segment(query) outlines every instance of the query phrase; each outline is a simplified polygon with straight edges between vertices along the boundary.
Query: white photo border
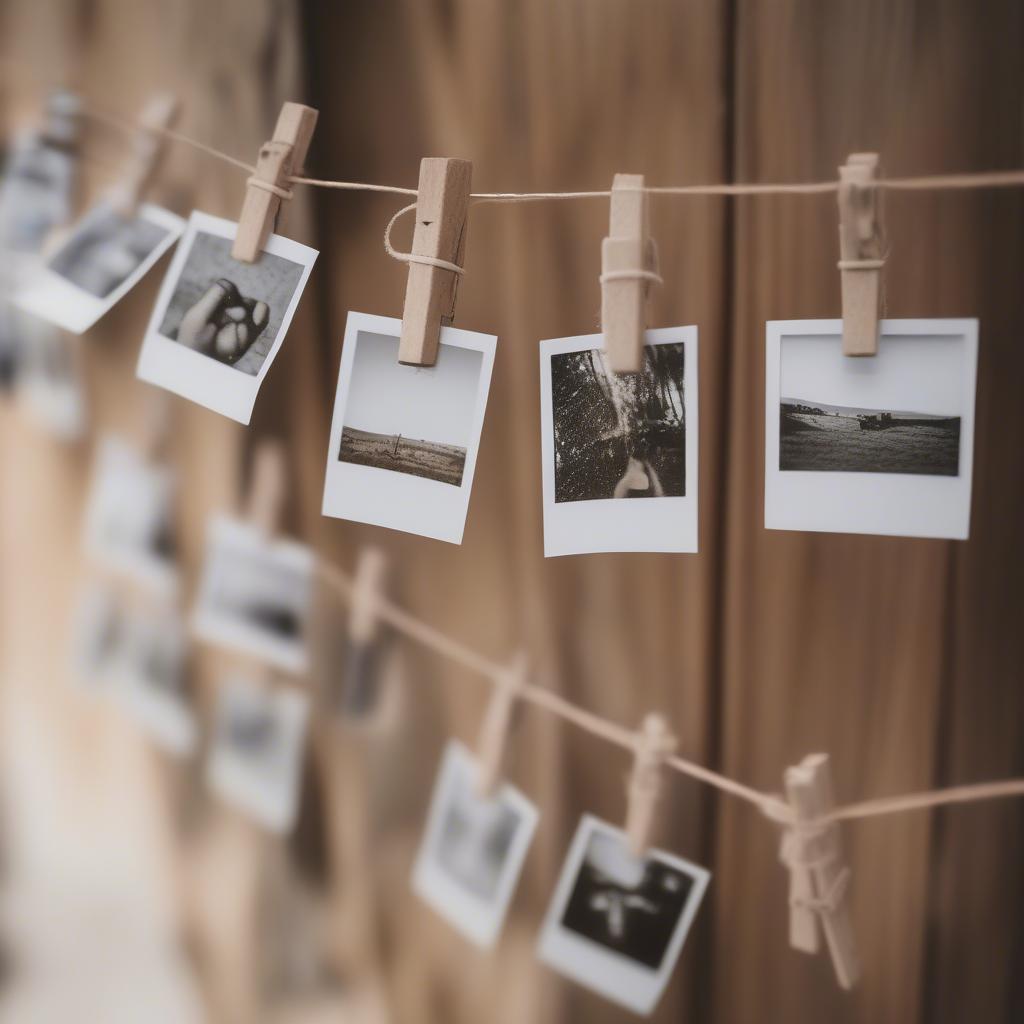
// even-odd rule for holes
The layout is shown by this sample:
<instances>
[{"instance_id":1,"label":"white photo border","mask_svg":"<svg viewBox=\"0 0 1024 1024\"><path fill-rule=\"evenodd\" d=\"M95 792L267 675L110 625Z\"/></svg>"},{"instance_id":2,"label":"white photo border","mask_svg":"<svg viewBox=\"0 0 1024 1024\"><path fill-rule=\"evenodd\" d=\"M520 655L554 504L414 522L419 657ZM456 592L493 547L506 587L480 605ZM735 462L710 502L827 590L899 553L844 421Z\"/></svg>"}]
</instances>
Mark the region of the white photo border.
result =
<instances>
[{"instance_id":1,"label":"white photo border","mask_svg":"<svg viewBox=\"0 0 1024 1024\"><path fill-rule=\"evenodd\" d=\"M446 747L434 787L423 837L413 872L412 885L417 895L470 941L485 949L493 947L502 928L539 820L538 808L516 788L506 783L501 784L490 799L509 807L518 815L519 821L502 870L495 899L487 901L472 894L449 877L437 864L434 858L454 782L460 777L472 784L479 769L477 761L459 741L451 740Z\"/></svg>"},{"instance_id":2,"label":"white photo border","mask_svg":"<svg viewBox=\"0 0 1024 1024\"><path fill-rule=\"evenodd\" d=\"M802 336L842 338L841 319L766 321L765 426L765 481L764 526L771 529L965 540L969 537L971 504L979 321L966 319L889 319L880 322L879 355L867 358L884 359L886 338L961 338L965 344L959 473L956 477L890 473L781 471L779 467L781 380L781 348L784 337Z\"/></svg>"}]
</instances>

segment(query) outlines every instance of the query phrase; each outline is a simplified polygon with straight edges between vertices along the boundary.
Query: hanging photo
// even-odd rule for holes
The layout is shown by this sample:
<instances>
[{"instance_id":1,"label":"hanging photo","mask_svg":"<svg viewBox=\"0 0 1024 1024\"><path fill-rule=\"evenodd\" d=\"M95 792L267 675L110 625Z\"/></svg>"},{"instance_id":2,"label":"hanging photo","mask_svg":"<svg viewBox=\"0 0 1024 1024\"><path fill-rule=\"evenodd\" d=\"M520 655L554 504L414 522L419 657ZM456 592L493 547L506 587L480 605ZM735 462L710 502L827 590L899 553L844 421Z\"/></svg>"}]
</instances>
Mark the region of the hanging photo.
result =
<instances>
[{"instance_id":1,"label":"hanging photo","mask_svg":"<svg viewBox=\"0 0 1024 1024\"><path fill-rule=\"evenodd\" d=\"M297 815L309 706L307 695L292 690L257 684L240 678L225 681L219 691L211 751L207 767L207 781L214 791L267 828L279 832L291 830Z\"/></svg>"},{"instance_id":2,"label":"hanging photo","mask_svg":"<svg viewBox=\"0 0 1024 1024\"><path fill-rule=\"evenodd\" d=\"M173 529L173 475L168 467L149 464L131 444L111 436L102 440L97 453L85 521L85 545L88 555L96 561L158 593L173 594L179 585Z\"/></svg>"},{"instance_id":3,"label":"hanging photo","mask_svg":"<svg viewBox=\"0 0 1024 1024\"><path fill-rule=\"evenodd\" d=\"M475 792L478 764L460 743L452 742L447 746L431 802L427 825L414 870L413 887L419 896L470 940L481 947L492 947L500 932L538 820L537 808L512 786L502 783L490 797L482 798Z\"/></svg>"},{"instance_id":4,"label":"hanging photo","mask_svg":"<svg viewBox=\"0 0 1024 1024\"><path fill-rule=\"evenodd\" d=\"M239 422L248 425L259 388L281 346L317 256L317 251L273 233L256 263L236 262L230 255L238 225L197 211L192 215L166 275L146 333L137 368L139 378L162 387Z\"/></svg>"},{"instance_id":5,"label":"hanging photo","mask_svg":"<svg viewBox=\"0 0 1024 1024\"><path fill-rule=\"evenodd\" d=\"M768 322L767 329L766 388L765 521L766 528L965 539L969 535L978 325L976 320L883 320L877 356L853 358L842 355L841 320Z\"/></svg>"},{"instance_id":6,"label":"hanging photo","mask_svg":"<svg viewBox=\"0 0 1024 1024\"><path fill-rule=\"evenodd\" d=\"M495 337L442 327L436 365L426 368L398 363L400 320L349 312L334 409L324 491L323 514L408 532L460 544L463 536L496 346Z\"/></svg>"},{"instance_id":7,"label":"hanging photo","mask_svg":"<svg viewBox=\"0 0 1024 1024\"><path fill-rule=\"evenodd\" d=\"M201 640L252 656L286 672L301 674L308 670L307 633L312 600L314 557L309 548L289 540L269 541L256 529L245 523L220 516L211 521L207 539L206 557L193 620L193 631Z\"/></svg>"},{"instance_id":8,"label":"hanging photo","mask_svg":"<svg viewBox=\"0 0 1024 1024\"><path fill-rule=\"evenodd\" d=\"M78 597L74 615L71 649L71 673L74 683L84 691L95 694L108 692L115 682L118 674L123 648L124 618L112 591L100 585L94 584L84 589Z\"/></svg>"},{"instance_id":9,"label":"hanging photo","mask_svg":"<svg viewBox=\"0 0 1024 1024\"><path fill-rule=\"evenodd\" d=\"M641 372L617 375L607 367L600 334L541 342L541 418L545 556L617 551L697 552L698 548L698 430L697 327L682 327L647 331Z\"/></svg>"},{"instance_id":10,"label":"hanging photo","mask_svg":"<svg viewBox=\"0 0 1024 1024\"><path fill-rule=\"evenodd\" d=\"M638 858L630 854L624 832L584 814L575 835L540 935L538 954L541 960L561 973L634 1012L645 1015L652 1012L673 971L711 875L705 869L658 849Z\"/></svg>"},{"instance_id":11,"label":"hanging photo","mask_svg":"<svg viewBox=\"0 0 1024 1024\"><path fill-rule=\"evenodd\" d=\"M172 212L144 203L133 216L124 216L108 203L104 202L94 207L71 231L63 242L30 277L16 295L16 304L23 310L75 334L81 334L92 326L133 288L180 236L186 223Z\"/></svg>"},{"instance_id":12,"label":"hanging photo","mask_svg":"<svg viewBox=\"0 0 1024 1024\"><path fill-rule=\"evenodd\" d=\"M84 435L87 425L87 409L80 350L77 339L69 337L50 324L32 317L24 316L13 310L18 327L21 358L18 381L20 401L29 417L54 438L66 442L77 441Z\"/></svg>"}]
</instances>

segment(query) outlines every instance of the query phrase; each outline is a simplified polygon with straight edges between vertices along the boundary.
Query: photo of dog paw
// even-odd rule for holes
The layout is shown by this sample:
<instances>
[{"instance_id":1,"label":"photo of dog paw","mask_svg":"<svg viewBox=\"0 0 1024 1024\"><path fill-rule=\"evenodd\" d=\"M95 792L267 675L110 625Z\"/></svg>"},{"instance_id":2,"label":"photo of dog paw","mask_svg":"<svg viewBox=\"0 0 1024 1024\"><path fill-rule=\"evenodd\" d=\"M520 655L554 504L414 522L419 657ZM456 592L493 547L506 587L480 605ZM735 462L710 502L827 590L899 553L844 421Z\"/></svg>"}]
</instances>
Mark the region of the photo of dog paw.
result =
<instances>
[{"instance_id":1,"label":"photo of dog paw","mask_svg":"<svg viewBox=\"0 0 1024 1024\"><path fill-rule=\"evenodd\" d=\"M178 341L195 350L229 364L236 362L249 348L268 325L270 313L268 304L260 300L243 296L233 282L226 278L221 278L213 283L182 319L178 333Z\"/></svg>"}]
</instances>

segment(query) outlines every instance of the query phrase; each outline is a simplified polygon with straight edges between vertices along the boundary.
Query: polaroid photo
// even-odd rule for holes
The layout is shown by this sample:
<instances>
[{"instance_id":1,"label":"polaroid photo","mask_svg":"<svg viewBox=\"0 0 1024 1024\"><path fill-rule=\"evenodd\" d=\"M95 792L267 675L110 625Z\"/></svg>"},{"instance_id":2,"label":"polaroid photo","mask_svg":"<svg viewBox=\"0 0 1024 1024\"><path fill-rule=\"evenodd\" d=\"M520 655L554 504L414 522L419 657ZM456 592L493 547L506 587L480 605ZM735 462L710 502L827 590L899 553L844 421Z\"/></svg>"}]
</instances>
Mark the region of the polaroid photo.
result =
<instances>
[{"instance_id":1,"label":"polaroid photo","mask_svg":"<svg viewBox=\"0 0 1024 1024\"><path fill-rule=\"evenodd\" d=\"M272 233L257 262L250 264L234 260L230 255L238 225L234 223L196 211L192 214L164 280L145 337L137 368L137 377L248 425L258 390L282 344L318 253L314 249Z\"/></svg>"},{"instance_id":2,"label":"polaroid photo","mask_svg":"<svg viewBox=\"0 0 1024 1024\"><path fill-rule=\"evenodd\" d=\"M108 202L100 202L77 223L55 251L49 255L16 295L15 302L19 308L74 334L83 334L132 289L180 236L185 224L183 219L157 206L142 204L133 216L122 215Z\"/></svg>"},{"instance_id":3,"label":"polaroid photo","mask_svg":"<svg viewBox=\"0 0 1024 1024\"><path fill-rule=\"evenodd\" d=\"M260 685L240 678L226 680L219 692L212 748L207 766L207 781L214 792L252 817L267 828L277 832L289 832L297 817L310 700L305 694L286 688Z\"/></svg>"},{"instance_id":4,"label":"polaroid photo","mask_svg":"<svg viewBox=\"0 0 1024 1024\"><path fill-rule=\"evenodd\" d=\"M978 336L977 320L883 320L877 356L854 358L842 355L842 320L768 322L766 328L765 527L775 529L911 536L965 540L969 536Z\"/></svg>"},{"instance_id":5,"label":"polaroid photo","mask_svg":"<svg viewBox=\"0 0 1024 1024\"><path fill-rule=\"evenodd\" d=\"M503 783L490 798L482 798L476 794L477 762L460 743L452 741L447 746L430 805L426 830L413 872L413 891L472 942L486 949L494 945L502 926L539 818L537 808L515 788Z\"/></svg>"},{"instance_id":6,"label":"polaroid photo","mask_svg":"<svg viewBox=\"0 0 1024 1024\"><path fill-rule=\"evenodd\" d=\"M635 1013L646 1015L652 1012L670 977L710 879L709 871L662 850L652 850L640 859L630 853L625 833L591 816L583 815L573 840L544 922L538 946L538 958L559 972Z\"/></svg>"},{"instance_id":7,"label":"polaroid photo","mask_svg":"<svg viewBox=\"0 0 1024 1024\"><path fill-rule=\"evenodd\" d=\"M400 320L352 312L348 315L333 416L324 490L323 514L430 537L458 545L462 542L496 347L496 337L442 327L437 363L430 368L399 364Z\"/></svg>"},{"instance_id":8,"label":"polaroid photo","mask_svg":"<svg viewBox=\"0 0 1024 1024\"><path fill-rule=\"evenodd\" d=\"M285 672L305 674L309 664L307 639L313 592L314 556L309 548L289 540L270 541L248 523L219 516L210 522L207 539L206 556L192 623L193 632L200 640L247 654Z\"/></svg>"},{"instance_id":9,"label":"polaroid photo","mask_svg":"<svg viewBox=\"0 0 1024 1024\"><path fill-rule=\"evenodd\" d=\"M542 464L545 557L600 552L696 552L698 548L698 330L692 326L647 331L642 372L617 375L607 368L601 334L543 341L540 346Z\"/></svg>"},{"instance_id":10,"label":"polaroid photo","mask_svg":"<svg viewBox=\"0 0 1024 1024\"><path fill-rule=\"evenodd\" d=\"M179 581L173 525L174 476L170 468L148 463L135 448L120 438L109 436L101 441L97 452L85 517L85 551L91 559L131 579L157 594L171 597L176 593Z\"/></svg>"},{"instance_id":11,"label":"polaroid photo","mask_svg":"<svg viewBox=\"0 0 1024 1024\"><path fill-rule=\"evenodd\" d=\"M124 617L112 591L98 584L86 586L78 596L73 616L70 650L71 656L71 676L76 688L94 695L107 693L116 683L124 648Z\"/></svg>"}]
</instances>

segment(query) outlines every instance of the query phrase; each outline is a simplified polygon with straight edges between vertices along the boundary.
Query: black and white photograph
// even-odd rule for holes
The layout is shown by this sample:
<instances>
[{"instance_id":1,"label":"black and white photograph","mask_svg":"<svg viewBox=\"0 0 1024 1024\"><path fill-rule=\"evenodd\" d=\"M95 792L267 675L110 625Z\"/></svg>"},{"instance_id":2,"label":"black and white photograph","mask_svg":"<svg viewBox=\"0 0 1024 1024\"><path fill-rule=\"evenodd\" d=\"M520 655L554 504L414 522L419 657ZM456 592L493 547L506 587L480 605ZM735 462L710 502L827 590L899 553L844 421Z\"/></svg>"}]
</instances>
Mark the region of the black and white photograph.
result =
<instances>
[{"instance_id":1,"label":"black and white photograph","mask_svg":"<svg viewBox=\"0 0 1024 1024\"><path fill-rule=\"evenodd\" d=\"M617 375L607 367L601 334L545 341L540 345L545 556L611 551L696 552L698 545L697 499L698 407L696 326L647 331L641 371Z\"/></svg>"},{"instance_id":2,"label":"black and white photograph","mask_svg":"<svg viewBox=\"0 0 1024 1024\"><path fill-rule=\"evenodd\" d=\"M624 832L588 815L583 816L576 832L542 928L538 949L540 959L561 973L634 1012L645 1015L653 1012L674 968L711 876L706 869L658 849L638 858L630 852Z\"/></svg>"},{"instance_id":3,"label":"black and white photograph","mask_svg":"<svg viewBox=\"0 0 1024 1024\"><path fill-rule=\"evenodd\" d=\"M205 642L249 655L285 672L302 675L308 668L307 640L313 589L314 556L309 548L289 540L267 540L257 529L242 521L219 516L211 521L208 531L204 565L192 622L193 633Z\"/></svg>"},{"instance_id":4,"label":"black and white photograph","mask_svg":"<svg viewBox=\"0 0 1024 1024\"><path fill-rule=\"evenodd\" d=\"M86 506L84 540L86 553L95 562L158 594L172 595L177 591L179 582L173 519L174 477L169 467L149 463L136 448L124 439L111 435L100 440L95 459L90 492Z\"/></svg>"},{"instance_id":5,"label":"black and white photograph","mask_svg":"<svg viewBox=\"0 0 1024 1024\"><path fill-rule=\"evenodd\" d=\"M318 253L314 249L273 234L255 263L236 262L230 255L238 224L195 211L191 217L163 283L146 333L137 370L138 376L244 424L248 424L259 387L282 344Z\"/></svg>"},{"instance_id":6,"label":"black and white photograph","mask_svg":"<svg viewBox=\"0 0 1024 1024\"><path fill-rule=\"evenodd\" d=\"M323 514L414 533L459 544L462 540L497 340L493 337L442 327L437 364L427 368L398 363L400 320L349 312L333 416L325 482Z\"/></svg>"},{"instance_id":7,"label":"black and white photograph","mask_svg":"<svg viewBox=\"0 0 1024 1024\"><path fill-rule=\"evenodd\" d=\"M240 677L222 680L219 686L213 735L206 770L207 781L213 791L265 827L276 832L288 832L296 821L309 712L309 699L305 694L283 686L260 683Z\"/></svg>"},{"instance_id":8,"label":"black and white photograph","mask_svg":"<svg viewBox=\"0 0 1024 1024\"><path fill-rule=\"evenodd\" d=\"M19 308L72 333L81 334L90 328L144 276L181 235L186 223L172 212L144 203L133 216L124 216L107 202L101 202L83 217L58 247L29 278L14 298Z\"/></svg>"},{"instance_id":9,"label":"black and white photograph","mask_svg":"<svg viewBox=\"0 0 1024 1024\"><path fill-rule=\"evenodd\" d=\"M883 320L877 356L855 358L842 356L841 321L769 322L767 328L766 425L766 527L773 528L967 539L969 527L978 323L972 320Z\"/></svg>"},{"instance_id":10,"label":"black and white photograph","mask_svg":"<svg viewBox=\"0 0 1024 1024\"><path fill-rule=\"evenodd\" d=\"M413 886L415 893L473 943L486 949L493 945L499 935L539 818L536 807L514 787L502 783L488 798L477 795L477 762L461 744L452 740L446 749L431 801L426 828L413 873Z\"/></svg>"}]
</instances>

